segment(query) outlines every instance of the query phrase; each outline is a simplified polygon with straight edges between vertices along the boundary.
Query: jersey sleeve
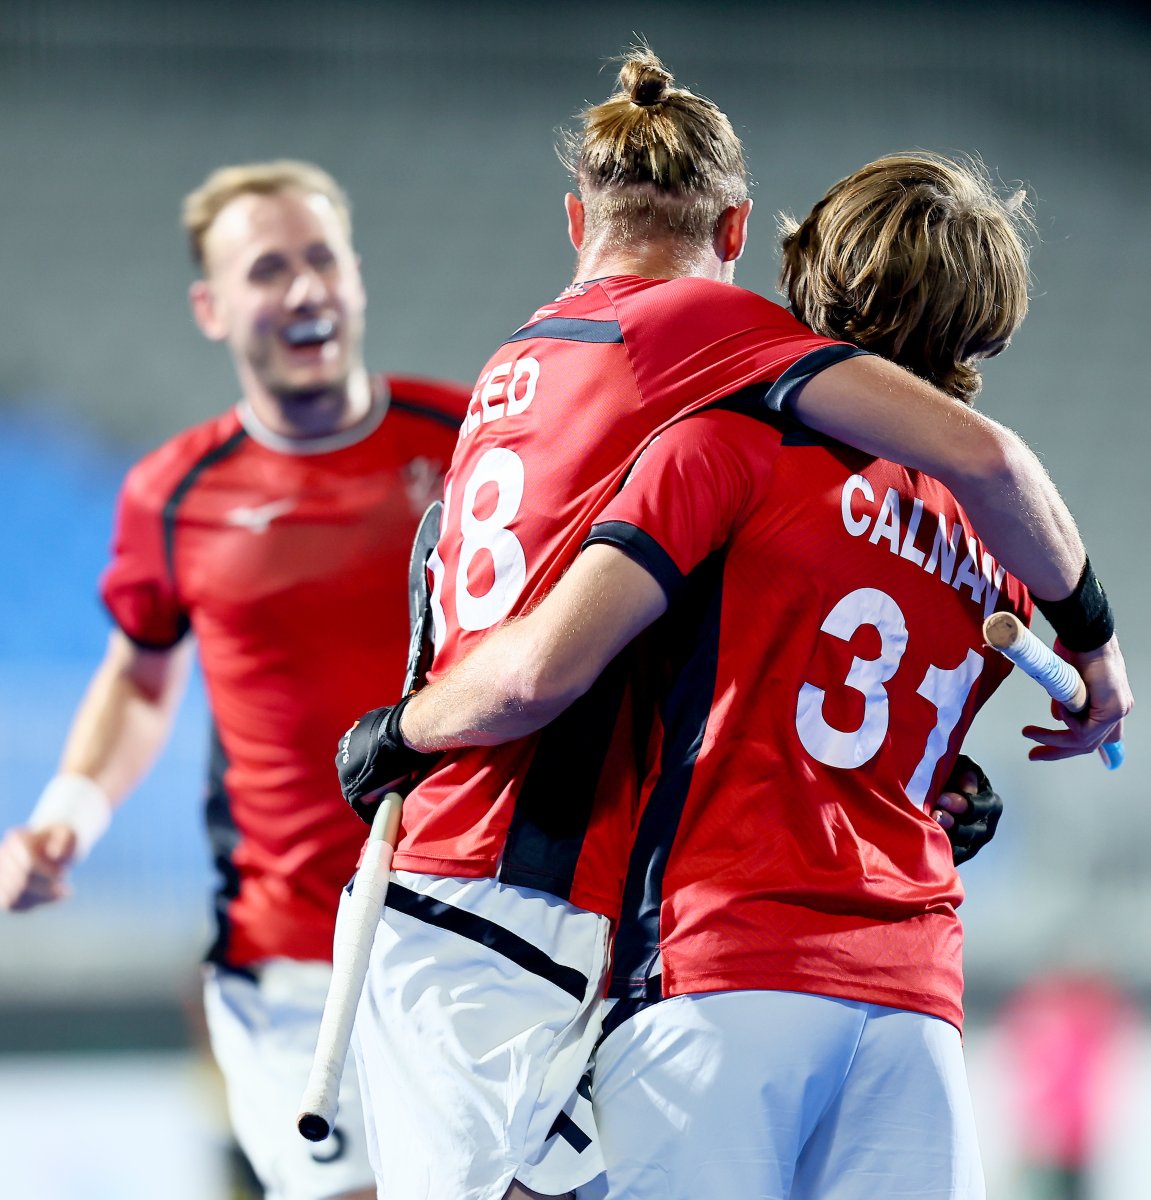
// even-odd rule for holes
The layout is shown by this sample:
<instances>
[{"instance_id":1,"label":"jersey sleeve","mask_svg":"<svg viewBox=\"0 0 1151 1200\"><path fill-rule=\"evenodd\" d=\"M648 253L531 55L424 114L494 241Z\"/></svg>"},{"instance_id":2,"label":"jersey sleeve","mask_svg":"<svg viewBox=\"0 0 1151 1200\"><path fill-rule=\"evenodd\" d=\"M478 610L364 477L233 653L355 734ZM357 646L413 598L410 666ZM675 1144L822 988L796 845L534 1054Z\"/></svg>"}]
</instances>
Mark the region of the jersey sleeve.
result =
<instances>
[{"instance_id":1,"label":"jersey sleeve","mask_svg":"<svg viewBox=\"0 0 1151 1200\"><path fill-rule=\"evenodd\" d=\"M147 649L167 649L178 643L189 630L189 618L177 596L168 555L162 509L155 502L149 503L150 488L140 469L129 472L119 495L112 546L112 558L101 579L100 590L102 598L114 621L130 640Z\"/></svg>"},{"instance_id":2,"label":"jersey sleeve","mask_svg":"<svg viewBox=\"0 0 1151 1200\"><path fill-rule=\"evenodd\" d=\"M642 452L621 491L598 517L583 545L610 544L623 551L657 580L671 601L691 571L728 540L750 498L752 473L770 470L773 458L757 444L762 440L768 448L779 443L753 419L728 412L711 412L679 421L653 439ZM754 460L748 451L756 446Z\"/></svg>"}]
</instances>

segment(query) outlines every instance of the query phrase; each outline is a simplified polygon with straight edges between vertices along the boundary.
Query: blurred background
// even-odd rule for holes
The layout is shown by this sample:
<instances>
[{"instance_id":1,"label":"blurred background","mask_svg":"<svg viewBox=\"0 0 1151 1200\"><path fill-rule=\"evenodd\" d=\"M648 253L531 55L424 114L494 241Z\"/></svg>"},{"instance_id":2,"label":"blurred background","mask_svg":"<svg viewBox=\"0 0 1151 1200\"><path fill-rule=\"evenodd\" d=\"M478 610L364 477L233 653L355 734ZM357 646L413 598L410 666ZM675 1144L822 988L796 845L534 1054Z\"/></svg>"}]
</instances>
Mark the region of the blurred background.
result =
<instances>
[{"instance_id":1,"label":"blurred background","mask_svg":"<svg viewBox=\"0 0 1151 1200\"><path fill-rule=\"evenodd\" d=\"M230 405L238 394L227 352L200 339L186 308L191 270L177 221L181 197L219 164L287 156L318 161L350 191L369 295L368 366L470 381L494 346L569 281L573 260L561 219L566 177L552 149L557 130L612 89L611 57L643 34L685 85L718 101L743 137L756 183L752 241L737 282L774 296L776 212L805 212L833 181L880 153L914 148L978 153L1005 183L1026 185L1038 223L1032 313L1009 352L986 366L982 406L1035 446L1071 505L1117 612L1139 708L1127 727L1128 766L1111 775L1095 760L1029 766L1019 728L1047 713L1036 686L1014 677L979 718L969 744L1008 803L996 844L965 869L970 1060L992 1196L1126 1200L1149 1193L1151 1150L1140 1132L1151 1117L1151 877L1145 755L1151 699L1150 634L1138 624L1139 596L1148 594L1151 416L1143 354L1151 235L1151 25L1141 6L1116 4L582 3L578 6L277 0L0 0L0 500L7 565L0 583L0 827L21 821L54 769L64 731L108 634L95 583L105 560L116 488L130 462L174 432ZM164 758L75 877L75 898L52 911L0 916L0 1158L11 1200L150 1199L159 1183L170 1200L211 1200L239 1194L226 1166L228 1140L215 1073L201 1047L198 962L208 935L210 868L199 821L206 731L202 690L195 684Z\"/></svg>"}]
</instances>

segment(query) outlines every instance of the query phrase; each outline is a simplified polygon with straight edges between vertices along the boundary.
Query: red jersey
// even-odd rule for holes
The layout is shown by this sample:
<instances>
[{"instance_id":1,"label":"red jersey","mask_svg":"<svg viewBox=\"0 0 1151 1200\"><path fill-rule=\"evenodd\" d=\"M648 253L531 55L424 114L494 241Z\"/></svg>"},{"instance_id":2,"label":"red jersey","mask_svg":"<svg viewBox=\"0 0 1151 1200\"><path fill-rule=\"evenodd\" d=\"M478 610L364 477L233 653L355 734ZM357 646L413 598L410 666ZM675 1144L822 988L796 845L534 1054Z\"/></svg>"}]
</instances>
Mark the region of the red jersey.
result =
<instances>
[{"instance_id":1,"label":"red jersey","mask_svg":"<svg viewBox=\"0 0 1151 1200\"><path fill-rule=\"evenodd\" d=\"M819 993L933 1014L959 1025L962 1018L961 927L955 910L963 895L946 834L924 809L948 775L974 714L1011 670L1008 661L982 644L982 620L999 608L1030 618L1031 599L984 548L953 496L935 480L787 426L716 410L675 426L650 445L622 492L601 515L588 541L617 544L661 581L672 603L653 633L665 649L670 677L662 691L662 743L636 837L616 944L612 994L641 996L657 973L665 995L749 988Z\"/></svg>"},{"instance_id":2,"label":"red jersey","mask_svg":"<svg viewBox=\"0 0 1151 1200\"><path fill-rule=\"evenodd\" d=\"M117 624L136 644L170 648L191 628L196 636L214 724L206 819L219 872L218 935L208 957L237 967L271 956L330 960L338 892L355 870L364 830L342 799L332 759L339 737L354 718L378 701L380 687L403 679L408 637L407 564L416 524L426 504L439 495L468 393L448 385L406 379L374 378L377 423L300 444L276 436L237 409L175 436L129 471L120 496L112 561L102 580L102 595Z\"/></svg>"},{"instance_id":3,"label":"red jersey","mask_svg":"<svg viewBox=\"0 0 1151 1200\"><path fill-rule=\"evenodd\" d=\"M675 417L747 389L748 403L777 407L816 370L859 353L857 348L818 337L772 302L732 285L695 278L664 280L624 276L574 286L536 314L491 356L474 389L446 483L443 531L431 564L436 640L432 677L456 663L485 631L539 602L573 560L597 513L618 489L641 444ZM580 907L610 915L617 911L631 814L598 802L599 791L632 763L630 731L616 720L627 704L627 674L617 663L564 715L538 734L502 746L452 750L405 800L402 837L394 865L435 875L474 877L497 875L503 882L546 890Z\"/></svg>"}]
</instances>

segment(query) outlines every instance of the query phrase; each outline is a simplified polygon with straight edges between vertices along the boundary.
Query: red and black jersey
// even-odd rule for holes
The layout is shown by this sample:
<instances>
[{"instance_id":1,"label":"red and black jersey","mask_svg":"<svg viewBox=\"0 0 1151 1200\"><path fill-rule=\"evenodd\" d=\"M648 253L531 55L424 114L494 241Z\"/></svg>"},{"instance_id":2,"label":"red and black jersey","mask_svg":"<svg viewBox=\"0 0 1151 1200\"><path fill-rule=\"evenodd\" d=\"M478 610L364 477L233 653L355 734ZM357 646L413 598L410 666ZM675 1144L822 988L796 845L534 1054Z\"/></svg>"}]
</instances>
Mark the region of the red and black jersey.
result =
<instances>
[{"instance_id":1,"label":"red and black jersey","mask_svg":"<svg viewBox=\"0 0 1151 1200\"><path fill-rule=\"evenodd\" d=\"M616 941L612 994L643 996L658 973L664 994L755 988L820 993L928 1013L961 1024L961 927L955 910L963 895L946 834L927 813L976 712L1010 671L1009 662L983 644L982 620L1000 608L1031 618L1027 591L988 554L953 496L935 480L816 437L803 429L715 410L675 425L648 447L619 496L600 516L588 540L622 548L662 583L671 604L653 631L665 655L658 767L647 783Z\"/></svg>"},{"instance_id":2,"label":"red and black jersey","mask_svg":"<svg viewBox=\"0 0 1151 1200\"><path fill-rule=\"evenodd\" d=\"M453 386L410 379L375 377L375 423L300 444L276 436L236 409L176 436L132 468L121 490L112 560L101 583L104 600L124 634L144 647L170 648L191 628L196 636L215 729L207 817L221 883L218 897L219 935L210 957L238 966L271 956L328 960L339 892L355 869L364 829L342 800L333 761L338 738L351 722L403 679L408 639L406 572L416 524L427 503L439 496L468 393Z\"/></svg>"},{"instance_id":3,"label":"red and black jersey","mask_svg":"<svg viewBox=\"0 0 1151 1200\"><path fill-rule=\"evenodd\" d=\"M739 393L750 406L779 407L814 371L859 353L857 348L818 337L778 306L741 288L697 278L663 280L624 276L576 285L540 311L492 355L476 383L447 481L443 530L432 565L436 647L432 678L458 661L484 632L538 603L574 559L596 515L619 487L643 442L680 415ZM612 915L618 906L623 864L620 849L629 836L631 814L596 802L601 789L634 762L630 741L616 717L627 702L627 674L618 662L564 715L539 734L502 746L452 751L406 799L396 867L447 876L489 876L550 892L586 909Z\"/></svg>"}]
</instances>

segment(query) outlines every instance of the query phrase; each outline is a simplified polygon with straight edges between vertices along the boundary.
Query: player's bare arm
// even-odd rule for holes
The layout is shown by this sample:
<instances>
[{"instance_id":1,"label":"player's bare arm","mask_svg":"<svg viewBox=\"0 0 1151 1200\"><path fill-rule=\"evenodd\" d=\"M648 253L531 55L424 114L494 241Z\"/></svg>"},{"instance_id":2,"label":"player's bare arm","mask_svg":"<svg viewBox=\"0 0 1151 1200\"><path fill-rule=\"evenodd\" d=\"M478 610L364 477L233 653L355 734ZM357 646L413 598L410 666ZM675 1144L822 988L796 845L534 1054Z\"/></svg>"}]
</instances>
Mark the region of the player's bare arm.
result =
<instances>
[{"instance_id":1,"label":"player's bare arm","mask_svg":"<svg viewBox=\"0 0 1151 1200\"><path fill-rule=\"evenodd\" d=\"M825 368L810 379L795 400L795 414L812 428L869 453L929 474L943 482L964 506L982 539L1001 562L1037 596L1059 598L1069 595L1078 580L1087 556L1073 518L1037 457L1014 432L920 380L900 366L874 355L854 358Z\"/></svg>"},{"instance_id":2,"label":"player's bare arm","mask_svg":"<svg viewBox=\"0 0 1151 1200\"><path fill-rule=\"evenodd\" d=\"M0 845L0 907L20 911L62 899L68 896L67 869L86 853L116 806L146 772L168 736L187 678L192 654L190 640L168 651L145 650L117 631L111 635L105 657L95 673L74 718L57 773L26 826L9 829Z\"/></svg>"},{"instance_id":3,"label":"player's bare arm","mask_svg":"<svg viewBox=\"0 0 1151 1200\"><path fill-rule=\"evenodd\" d=\"M436 751L461 746L498 744L539 730L585 692L621 649L666 610L667 600L662 588L646 570L611 546L595 545L584 551L545 600L530 613L493 631L459 664L410 700L400 722L404 741L415 750Z\"/></svg>"}]
</instances>

